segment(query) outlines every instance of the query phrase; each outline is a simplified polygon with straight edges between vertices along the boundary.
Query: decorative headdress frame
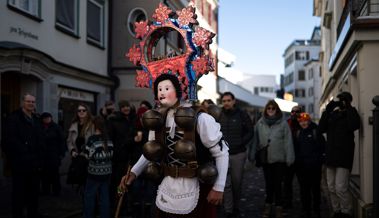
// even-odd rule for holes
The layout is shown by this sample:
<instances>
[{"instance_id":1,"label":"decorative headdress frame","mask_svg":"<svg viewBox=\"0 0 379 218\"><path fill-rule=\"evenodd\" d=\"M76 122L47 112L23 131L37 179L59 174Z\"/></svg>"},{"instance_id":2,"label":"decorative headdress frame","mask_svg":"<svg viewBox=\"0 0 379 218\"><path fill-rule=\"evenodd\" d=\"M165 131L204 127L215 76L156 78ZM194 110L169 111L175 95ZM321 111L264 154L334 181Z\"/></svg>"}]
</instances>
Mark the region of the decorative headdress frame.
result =
<instances>
[{"instance_id":1,"label":"decorative headdress frame","mask_svg":"<svg viewBox=\"0 0 379 218\"><path fill-rule=\"evenodd\" d=\"M198 26L194 29L193 25L198 24L196 19L195 8L191 5L176 12L177 17L167 6L160 3L153 16L154 22L149 22L148 20L135 23L135 37L140 40L139 44L133 44L126 55L133 64L137 66L141 66L143 70L137 70L136 81L136 86L141 87L152 88L155 79L160 75L166 73L176 75L181 83L182 94L182 99L197 100L196 86L197 82L203 74L207 74L211 71L214 71L214 66L213 59L209 57L209 47L215 34L203 28ZM183 37L185 50L178 54L175 52L168 54L162 60L162 57L154 57L155 49L160 38L172 31L177 31L179 36Z\"/></svg>"}]
</instances>

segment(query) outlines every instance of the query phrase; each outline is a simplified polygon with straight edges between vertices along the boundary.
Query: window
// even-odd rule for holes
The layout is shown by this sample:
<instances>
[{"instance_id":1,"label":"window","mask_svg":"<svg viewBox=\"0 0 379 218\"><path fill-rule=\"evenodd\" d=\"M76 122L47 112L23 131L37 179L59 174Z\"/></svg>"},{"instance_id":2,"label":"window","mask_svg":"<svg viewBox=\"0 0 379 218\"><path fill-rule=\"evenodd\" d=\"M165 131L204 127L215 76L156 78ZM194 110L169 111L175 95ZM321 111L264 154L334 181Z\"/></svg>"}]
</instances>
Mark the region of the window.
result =
<instances>
[{"instance_id":1,"label":"window","mask_svg":"<svg viewBox=\"0 0 379 218\"><path fill-rule=\"evenodd\" d=\"M303 89L295 89L295 97L305 97L305 90Z\"/></svg>"},{"instance_id":2,"label":"window","mask_svg":"<svg viewBox=\"0 0 379 218\"><path fill-rule=\"evenodd\" d=\"M255 95L259 95L259 87L254 87L254 93Z\"/></svg>"},{"instance_id":3,"label":"window","mask_svg":"<svg viewBox=\"0 0 379 218\"><path fill-rule=\"evenodd\" d=\"M75 36L78 36L79 29L78 26L78 15L79 1L77 0L56 0L56 25L57 29L61 30L67 33L71 34Z\"/></svg>"},{"instance_id":4,"label":"window","mask_svg":"<svg viewBox=\"0 0 379 218\"><path fill-rule=\"evenodd\" d=\"M296 51L295 56L296 56L296 60L309 60L309 51Z\"/></svg>"},{"instance_id":5,"label":"window","mask_svg":"<svg viewBox=\"0 0 379 218\"><path fill-rule=\"evenodd\" d=\"M314 95L314 88L312 87L311 86L308 90L308 96L311 97Z\"/></svg>"},{"instance_id":6,"label":"window","mask_svg":"<svg viewBox=\"0 0 379 218\"><path fill-rule=\"evenodd\" d=\"M147 16L145 10L141 8L134 8L130 13L128 17L128 29L130 33L134 36L135 36L135 23L138 22L147 20Z\"/></svg>"},{"instance_id":7,"label":"window","mask_svg":"<svg viewBox=\"0 0 379 218\"><path fill-rule=\"evenodd\" d=\"M313 79L314 75L314 73L313 68L310 68L308 72L308 77L309 79Z\"/></svg>"},{"instance_id":8,"label":"window","mask_svg":"<svg viewBox=\"0 0 379 218\"><path fill-rule=\"evenodd\" d=\"M293 63L294 59L294 54L293 53L291 54L286 58L285 59L285 67L287 67L289 65Z\"/></svg>"},{"instance_id":9,"label":"window","mask_svg":"<svg viewBox=\"0 0 379 218\"><path fill-rule=\"evenodd\" d=\"M314 106L311 102L311 104L309 104L308 109L309 114L310 113L314 113Z\"/></svg>"},{"instance_id":10,"label":"window","mask_svg":"<svg viewBox=\"0 0 379 218\"><path fill-rule=\"evenodd\" d=\"M20 12L28 16L30 16L33 18L38 18L39 22L41 20L40 17L41 17L40 12L40 0L8 0L8 6L9 4L10 8L15 9Z\"/></svg>"},{"instance_id":11,"label":"window","mask_svg":"<svg viewBox=\"0 0 379 218\"><path fill-rule=\"evenodd\" d=\"M298 73L298 80L300 81L304 81L305 79L305 71L303 70L299 70Z\"/></svg>"},{"instance_id":12,"label":"window","mask_svg":"<svg viewBox=\"0 0 379 218\"><path fill-rule=\"evenodd\" d=\"M260 92L264 92L264 87L260 87Z\"/></svg>"},{"instance_id":13,"label":"window","mask_svg":"<svg viewBox=\"0 0 379 218\"><path fill-rule=\"evenodd\" d=\"M103 47L104 45L104 31L105 27L104 23L104 1L100 0L88 0L87 3L87 40L92 43L98 46Z\"/></svg>"}]
</instances>

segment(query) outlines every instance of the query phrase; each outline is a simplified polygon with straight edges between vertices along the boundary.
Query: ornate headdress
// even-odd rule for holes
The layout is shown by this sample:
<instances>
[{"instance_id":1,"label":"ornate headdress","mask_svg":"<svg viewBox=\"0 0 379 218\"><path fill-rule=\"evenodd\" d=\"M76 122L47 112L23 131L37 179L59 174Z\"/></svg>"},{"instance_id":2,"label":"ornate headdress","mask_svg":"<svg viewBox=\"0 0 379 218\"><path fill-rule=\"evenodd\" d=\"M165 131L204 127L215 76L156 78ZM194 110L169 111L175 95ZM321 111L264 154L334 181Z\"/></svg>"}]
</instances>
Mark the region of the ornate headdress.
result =
<instances>
[{"instance_id":1,"label":"ornate headdress","mask_svg":"<svg viewBox=\"0 0 379 218\"><path fill-rule=\"evenodd\" d=\"M202 75L214 70L214 66L213 59L208 56L209 52L209 47L215 34L203 28L198 26L194 29L193 25L198 23L196 19L195 8L191 5L176 12L176 16L168 7L160 3L153 16L154 22L145 21L135 22L135 37L140 40L139 44L133 44L126 56L136 65L142 67L142 70L137 70L136 83L136 87L143 87L152 88L154 82L157 77L162 74L172 74L177 76L181 84L182 94L182 99L188 99L193 100L197 99L196 86L198 80ZM157 46L159 39L173 31L178 32L178 36L182 36L184 43L184 49L178 53L173 51L163 56L156 56Z\"/></svg>"}]
</instances>

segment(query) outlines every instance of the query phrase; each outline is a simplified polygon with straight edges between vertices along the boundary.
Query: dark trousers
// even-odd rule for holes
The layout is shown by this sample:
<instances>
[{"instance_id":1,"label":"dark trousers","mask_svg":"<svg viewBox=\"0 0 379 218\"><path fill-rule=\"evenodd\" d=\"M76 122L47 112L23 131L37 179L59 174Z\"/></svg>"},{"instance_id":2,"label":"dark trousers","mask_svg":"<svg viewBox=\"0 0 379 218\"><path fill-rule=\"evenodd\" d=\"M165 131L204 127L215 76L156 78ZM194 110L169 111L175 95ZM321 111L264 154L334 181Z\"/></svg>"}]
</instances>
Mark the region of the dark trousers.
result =
<instances>
[{"instance_id":1,"label":"dark trousers","mask_svg":"<svg viewBox=\"0 0 379 218\"><path fill-rule=\"evenodd\" d=\"M276 206L282 206L282 184L285 172L286 164L287 163L273 163L271 164L267 164L263 165L264 176L265 180L266 194L266 203L269 204L275 203Z\"/></svg>"},{"instance_id":2,"label":"dark trousers","mask_svg":"<svg viewBox=\"0 0 379 218\"><path fill-rule=\"evenodd\" d=\"M37 170L27 169L12 169L12 214L13 218L24 218L24 209L26 208L28 218L38 218L38 204L39 182L39 173Z\"/></svg>"},{"instance_id":3,"label":"dark trousers","mask_svg":"<svg viewBox=\"0 0 379 218\"><path fill-rule=\"evenodd\" d=\"M296 173L299 183L300 187L301 199L303 210L309 212L311 209L311 205L313 202L313 210L315 211L319 211L321 194L320 186L321 180L321 165L316 165L312 166L302 165L297 164L296 167Z\"/></svg>"},{"instance_id":4,"label":"dark trousers","mask_svg":"<svg viewBox=\"0 0 379 218\"><path fill-rule=\"evenodd\" d=\"M41 180L42 178L41 184L42 182L42 192L45 194L50 194L52 190L52 192L56 195L59 195L61 190L60 176L59 173L59 165L52 165L48 166L44 166L42 173Z\"/></svg>"},{"instance_id":5,"label":"dark trousers","mask_svg":"<svg viewBox=\"0 0 379 218\"><path fill-rule=\"evenodd\" d=\"M295 167L293 164L290 166L286 166L285 175L284 174L283 195L283 200L287 206L292 206L293 194L293 179L295 175Z\"/></svg>"}]
</instances>

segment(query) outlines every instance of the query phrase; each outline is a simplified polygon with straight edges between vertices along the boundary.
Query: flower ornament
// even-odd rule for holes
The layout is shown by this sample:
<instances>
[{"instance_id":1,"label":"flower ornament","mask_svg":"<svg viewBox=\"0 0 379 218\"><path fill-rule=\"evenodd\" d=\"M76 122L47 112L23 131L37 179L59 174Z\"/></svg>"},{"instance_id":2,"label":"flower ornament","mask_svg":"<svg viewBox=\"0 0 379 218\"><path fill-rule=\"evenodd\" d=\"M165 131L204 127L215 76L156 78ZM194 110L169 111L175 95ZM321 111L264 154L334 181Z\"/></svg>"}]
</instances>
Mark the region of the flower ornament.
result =
<instances>
[{"instance_id":1,"label":"flower ornament","mask_svg":"<svg viewBox=\"0 0 379 218\"><path fill-rule=\"evenodd\" d=\"M161 3L160 3L158 8L155 11L155 12L152 17L158 22L163 23L170 17L168 16L172 13L172 9L171 11L167 6L165 6Z\"/></svg>"},{"instance_id":2,"label":"flower ornament","mask_svg":"<svg viewBox=\"0 0 379 218\"><path fill-rule=\"evenodd\" d=\"M184 8L180 11L176 12L178 16L178 21L181 26L187 26L191 24L198 24L197 19L196 21L197 16L195 13L195 8L191 6Z\"/></svg>"},{"instance_id":3,"label":"flower ornament","mask_svg":"<svg viewBox=\"0 0 379 218\"><path fill-rule=\"evenodd\" d=\"M139 21L141 22L136 22L135 25L135 30L136 34L135 37L138 38L143 38L149 30L149 28L148 21Z\"/></svg>"},{"instance_id":4,"label":"flower ornament","mask_svg":"<svg viewBox=\"0 0 379 218\"><path fill-rule=\"evenodd\" d=\"M201 75L206 74L208 73L211 67L209 65L209 58L205 56L204 56L192 61L194 71L196 72L196 77L198 77L198 79Z\"/></svg>"},{"instance_id":5,"label":"flower ornament","mask_svg":"<svg viewBox=\"0 0 379 218\"><path fill-rule=\"evenodd\" d=\"M142 87L149 88L149 84L150 80L149 75L148 73L142 70L137 70L136 81L136 87Z\"/></svg>"},{"instance_id":6,"label":"flower ornament","mask_svg":"<svg viewBox=\"0 0 379 218\"><path fill-rule=\"evenodd\" d=\"M212 39L215 35L215 34L201 27L197 27L195 32L194 35L193 39L194 43L200 46L205 49L207 49L209 48L209 44L212 43Z\"/></svg>"},{"instance_id":7,"label":"flower ornament","mask_svg":"<svg viewBox=\"0 0 379 218\"><path fill-rule=\"evenodd\" d=\"M130 58L129 59L134 65L138 65L140 63L142 54L141 53L141 49L134 44L133 43L133 47L129 49L129 53L125 55Z\"/></svg>"}]
</instances>

